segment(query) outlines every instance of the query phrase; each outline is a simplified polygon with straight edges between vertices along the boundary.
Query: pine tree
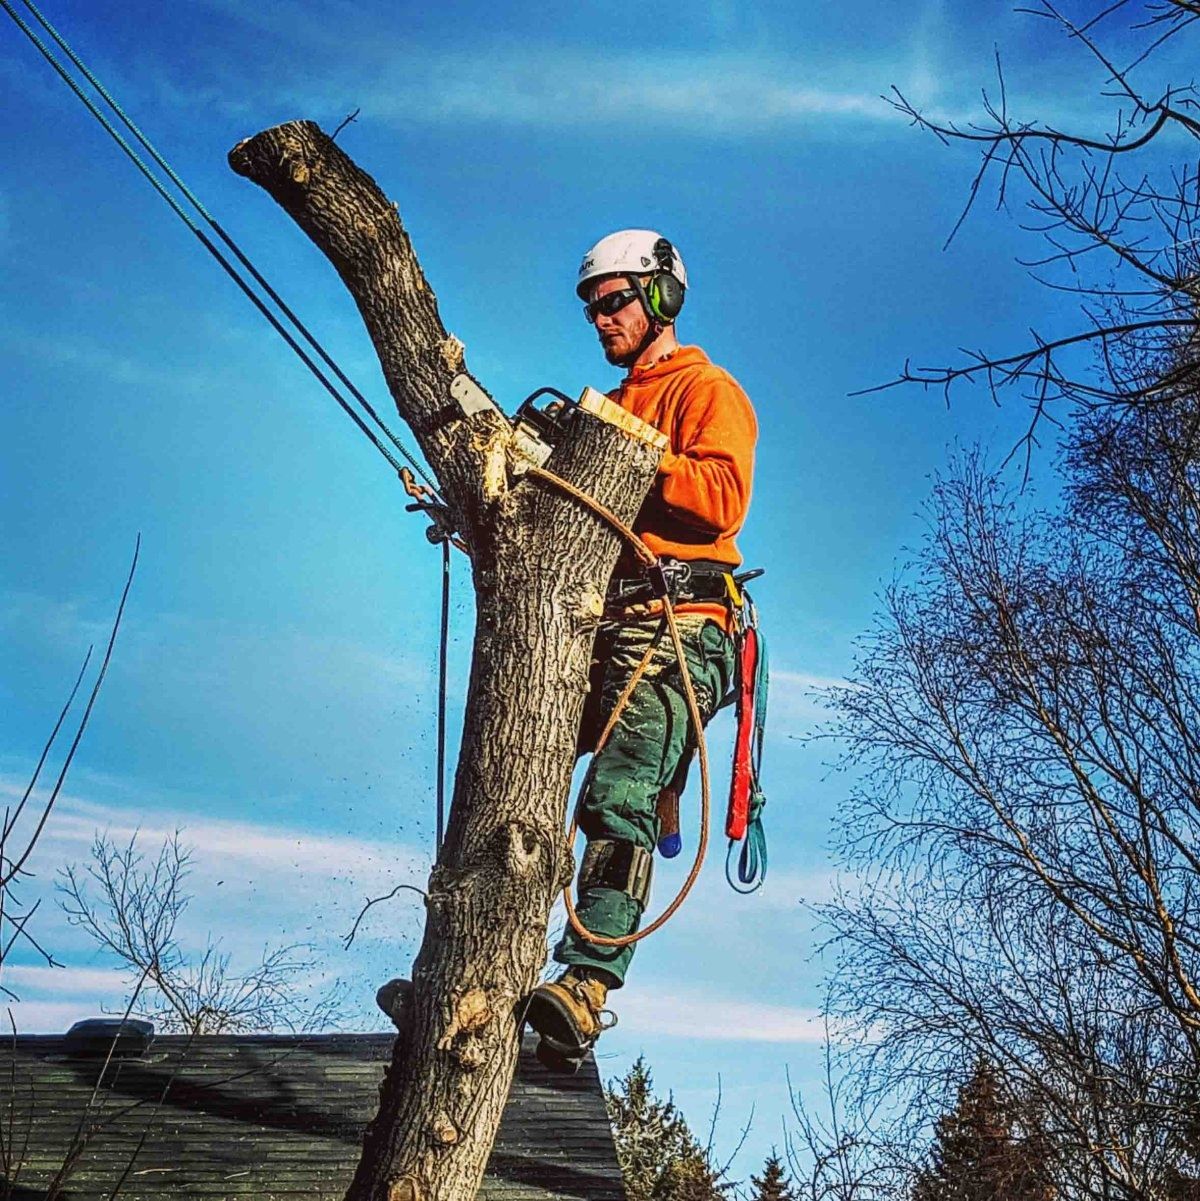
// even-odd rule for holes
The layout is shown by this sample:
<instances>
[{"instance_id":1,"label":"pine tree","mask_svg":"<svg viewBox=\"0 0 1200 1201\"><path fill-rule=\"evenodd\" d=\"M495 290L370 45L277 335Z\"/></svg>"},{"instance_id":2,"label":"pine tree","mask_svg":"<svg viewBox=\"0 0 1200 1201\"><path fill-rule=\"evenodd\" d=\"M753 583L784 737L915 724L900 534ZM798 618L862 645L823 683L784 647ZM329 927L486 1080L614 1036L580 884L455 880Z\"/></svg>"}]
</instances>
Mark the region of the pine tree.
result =
<instances>
[{"instance_id":1,"label":"pine tree","mask_svg":"<svg viewBox=\"0 0 1200 1201\"><path fill-rule=\"evenodd\" d=\"M724 1201L729 1185L720 1183L720 1171L713 1168L707 1151L701 1146L671 1098L662 1101L654 1093L652 1075L643 1057L637 1059L623 1078L607 1087L605 1096L628 1201Z\"/></svg>"},{"instance_id":2,"label":"pine tree","mask_svg":"<svg viewBox=\"0 0 1200 1201\"><path fill-rule=\"evenodd\" d=\"M919 1171L913 1190L912 1201L1052 1201L1055 1191L1049 1182L1046 1153L1035 1124L1021 1134L1017 1130L1018 1107L1004 1095L996 1069L985 1060L978 1061L967 1083L959 1091L955 1108L937 1121L934 1144L927 1165Z\"/></svg>"},{"instance_id":3,"label":"pine tree","mask_svg":"<svg viewBox=\"0 0 1200 1201\"><path fill-rule=\"evenodd\" d=\"M781 1161L774 1149L771 1155L765 1160L762 1176L751 1176L751 1184L755 1190L750 1201L799 1201L798 1195L794 1191Z\"/></svg>"}]
</instances>

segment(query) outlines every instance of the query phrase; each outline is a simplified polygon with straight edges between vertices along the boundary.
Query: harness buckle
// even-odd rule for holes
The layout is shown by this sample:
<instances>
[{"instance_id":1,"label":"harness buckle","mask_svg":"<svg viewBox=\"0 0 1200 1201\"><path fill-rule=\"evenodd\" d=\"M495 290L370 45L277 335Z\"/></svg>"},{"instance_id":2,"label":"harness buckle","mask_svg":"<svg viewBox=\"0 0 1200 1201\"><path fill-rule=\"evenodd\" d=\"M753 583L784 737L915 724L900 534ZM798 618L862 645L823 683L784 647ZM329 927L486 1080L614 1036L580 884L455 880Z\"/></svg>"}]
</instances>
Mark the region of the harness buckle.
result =
<instances>
[{"instance_id":1,"label":"harness buckle","mask_svg":"<svg viewBox=\"0 0 1200 1201\"><path fill-rule=\"evenodd\" d=\"M687 585L691 578L692 570L689 562L678 560L659 561L647 568L646 575L654 597L660 599L668 597L675 599Z\"/></svg>"}]
</instances>

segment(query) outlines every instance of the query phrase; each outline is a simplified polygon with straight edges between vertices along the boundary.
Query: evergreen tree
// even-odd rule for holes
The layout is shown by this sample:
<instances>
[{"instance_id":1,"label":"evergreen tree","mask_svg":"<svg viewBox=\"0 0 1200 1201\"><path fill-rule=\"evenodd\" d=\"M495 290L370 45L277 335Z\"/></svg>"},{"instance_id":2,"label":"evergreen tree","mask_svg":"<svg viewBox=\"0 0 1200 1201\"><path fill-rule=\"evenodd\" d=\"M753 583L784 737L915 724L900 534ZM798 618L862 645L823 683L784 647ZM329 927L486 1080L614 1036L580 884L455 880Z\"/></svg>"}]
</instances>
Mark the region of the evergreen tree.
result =
<instances>
[{"instance_id":1,"label":"evergreen tree","mask_svg":"<svg viewBox=\"0 0 1200 1201\"><path fill-rule=\"evenodd\" d=\"M701 1146L671 1098L662 1101L654 1093L652 1076L642 1056L637 1059L623 1079L609 1085L604 1094L629 1201L725 1201L728 1184L720 1183L721 1172L712 1165L707 1151Z\"/></svg>"},{"instance_id":2,"label":"evergreen tree","mask_svg":"<svg viewBox=\"0 0 1200 1201\"><path fill-rule=\"evenodd\" d=\"M967 1083L959 1090L955 1108L937 1121L934 1145L927 1164L919 1171L913 1190L912 1201L1052 1201L1056 1191L1050 1186L1046 1152L1034 1122L1023 1133L1017 1130L1018 1107L1005 1097L997 1073L990 1063L980 1059Z\"/></svg>"},{"instance_id":3,"label":"evergreen tree","mask_svg":"<svg viewBox=\"0 0 1200 1201\"><path fill-rule=\"evenodd\" d=\"M750 1201L800 1201L794 1190L781 1161L774 1149L771 1155L765 1160L762 1176L751 1176L751 1183L754 1190Z\"/></svg>"}]
</instances>

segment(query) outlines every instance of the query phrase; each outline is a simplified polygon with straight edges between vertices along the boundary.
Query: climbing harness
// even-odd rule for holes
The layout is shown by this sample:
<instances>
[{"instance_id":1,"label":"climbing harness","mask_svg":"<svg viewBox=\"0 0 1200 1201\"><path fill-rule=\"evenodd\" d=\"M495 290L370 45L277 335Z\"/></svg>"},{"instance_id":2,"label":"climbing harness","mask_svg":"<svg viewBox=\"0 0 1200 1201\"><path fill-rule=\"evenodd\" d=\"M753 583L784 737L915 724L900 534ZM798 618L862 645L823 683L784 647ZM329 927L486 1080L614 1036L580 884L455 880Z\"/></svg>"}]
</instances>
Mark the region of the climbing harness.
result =
<instances>
[{"instance_id":1,"label":"climbing harness","mask_svg":"<svg viewBox=\"0 0 1200 1201\"><path fill-rule=\"evenodd\" d=\"M682 681L696 757L699 761L701 790L700 825L696 855L688 875L672 902L652 923L626 936L608 937L586 929L579 917L568 885L562 893L571 929L582 939L595 945L617 948L632 945L660 929L678 910L697 880L706 853L711 799L709 764L704 727L678 629L674 607L677 600L702 597L703 567L694 573L688 564L659 560L639 536L599 501L542 467L530 466L527 473L564 491L600 517L625 539L645 566L646 599L660 604L663 626L670 636ZM761 812L764 799L757 787L757 767L761 757L761 729L757 741L758 759L754 760L757 806L754 814L755 850L747 857L742 887L733 885L738 892L751 892L761 885L766 866L765 839L762 833ZM746 637L751 636L757 645L757 616L749 597L740 590L739 584L762 574L761 569L731 576L727 564L722 574L729 595L739 601L739 663L745 660ZM653 638L615 703L594 747L593 763L610 738L635 689L643 677L660 639ZM649 866L642 868L636 856L629 856L625 884L620 888L644 901L649 885ZM581 786L567 834L569 844L574 844L582 800L590 783L590 771ZM671 858L680 848L676 807L675 843L667 843ZM763 703L760 711L765 719L765 655L763 659ZM690 583L692 589L676 596L675 587L685 590ZM727 832L733 840L732 822L727 822Z\"/></svg>"},{"instance_id":2,"label":"climbing harness","mask_svg":"<svg viewBox=\"0 0 1200 1201\"><path fill-rule=\"evenodd\" d=\"M735 704L736 729L725 832L730 841L726 859L726 878L735 891L746 894L757 890L766 878L767 852L762 816L765 800L760 781L768 692L767 648L758 621L757 609L743 585L764 574L762 568L731 574L728 565L701 561L667 562L663 570L671 579L674 602L725 601L730 608L736 672L732 691L718 707ZM674 775L657 797L658 851L665 858L674 858L682 849L679 821L679 802L684 792L694 747L687 745ZM652 598L651 586L644 577L617 578L610 584L609 597L624 605L643 604ZM733 860L737 843L742 843L734 879Z\"/></svg>"}]
</instances>

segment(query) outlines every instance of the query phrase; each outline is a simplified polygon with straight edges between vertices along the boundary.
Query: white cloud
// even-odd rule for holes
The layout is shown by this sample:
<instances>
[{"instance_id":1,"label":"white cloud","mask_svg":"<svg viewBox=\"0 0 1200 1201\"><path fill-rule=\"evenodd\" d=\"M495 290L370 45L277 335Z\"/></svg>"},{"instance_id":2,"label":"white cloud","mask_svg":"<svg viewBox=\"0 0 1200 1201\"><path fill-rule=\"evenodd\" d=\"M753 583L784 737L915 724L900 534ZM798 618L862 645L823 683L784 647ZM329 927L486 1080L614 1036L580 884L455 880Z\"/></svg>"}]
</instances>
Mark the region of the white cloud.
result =
<instances>
[{"instance_id":1,"label":"white cloud","mask_svg":"<svg viewBox=\"0 0 1200 1201\"><path fill-rule=\"evenodd\" d=\"M201 374L181 372L175 362L166 367L148 357L142 357L119 350L78 333L71 337L49 337L23 326L10 324L0 337L0 347L23 358L34 359L79 377L92 377L99 383L107 383L142 391L168 392L174 394L206 395L212 381ZM0 195L0 250L3 246L6 230L3 197Z\"/></svg>"},{"instance_id":2,"label":"white cloud","mask_svg":"<svg viewBox=\"0 0 1200 1201\"><path fill-rule=\"evenodd\" d=\"M532 47L517 52L426 55L377 74L354 91L365 115L388 121L475 122L532 127L609 127L636 112L639 123L722 132L802 127L829 120L895 121L895 113L872 87L838 83L835 71L825 83L814 81L811 64L731 54L622 57ZM841 76L852 79L861 71Z\"/></svg>"},{"instance_id":3,"label":"white cloud","mask_svg":"<svg viewBox=\"0 0 1200 1201\"><path fill-rule=\"evenodd\" d=\"M770 692L767 727L768 735L781 733L788 735L809 731L817 724L830 719L832 714L827 697L829 690L848 686L848 680L772 667L770 673Z\"/></svg>"},{"instance_id":4,"label":"white cloud","mask_svg":"<svg viewBox=\"0 0 1200 1201\"><path fill-rule=\"evenodd\" d=\"M63 1033L77 1021L100 1016L100 1012L94 1007L74 1001L58 1001L38 1000L11 1003L4 1007L4 1023L7 1028L9 1020L19 1034L42 1033Z\"/></svg>"},{"instance_id":5,"label":"white cloud","mask_svg":"<svg viewBox=\"0 0 1200 1201\"><path fill-rule=\"evenodd\" d=\"M416 639L391 648L311 629L207 619L188 614L129 612L121 630L118 653L105 686L105 718L140 748L144 759L180 765L179 780L221 779L231 790L237 778L248 797L224 810L243 813L256 795L280 798L297 793L297 780L311 802L319 805L380 783L418 797L431 788L423 745L433 730L434 661L431 652ZM103 648L111 620L111 597L92 603L63 602L29 593L0 593L0 632L7 641L55 661L65 655L59 675L69 682L88 645ZM448 699L456 713L464 677L455 675ZM412 807L393 813L398 820L415 821ZM161 783L169 790L173 778L160 772ZM92 798L125 803L119 795Z\"/></svg>"},{"instance_id":6,"label":"white cloud","mask_svg":"<svg viewBox=\"0 0 1200 1201\"><path fill-rule=\"evenodd\" d=\"M202 811L146 804L110 805L67 794L56 805L29 865L36 875L24 885L20 899L27 905L39 894L45 902L35 921L35 937L69 968L62 971L43 965L6 965L0 982L18 994L21 1029L61 1029L63 1022L119 1008L128 991L128 978L97 965L112 962L81 932L69 926L51 894L57 871L67 863L86 864L95 833L101 830L120 846L137 833L139 849L152 863L164 839L181 830L181 842L193 852L191 871L183 890L193 898L176 932L182 950L196 956L211 939L218 939L235 972L258 961L265 947L302 944L312 962L313 993L339 976L355 983L341 1022L373 1028L377 1017L370 1003L378 983L405 970L424 922L421 897L408 890L372 909L349 952L341 943L368 898L385 896L399 883L420 890L427 878L429 863L426 850L398 842L323 835L296 828L208 816ZM24 791L21 779L0 776L0 803ZM132 803L137 786L126 784L123 792Z\"/></svg>"},{"instance_id":7,"label":"white cloud","mask_svg":"<svg viewBox=\"0 0 1200 1201\"><path fill-rule=\"evenodd\" d=\"M277 899L291 906L300 898L329 900L332 887L370 893L398 880L421 884L429 868L428 851L407 844L318 834L307 830L209 816L187 808L168 809L163 804L120 806L93 802L67 791L60 798L37 846L36 861L49 866L85 859L98 830L121 846L135 836L143 853L152 857L164 840L181 830L181 842L193 852L192 880L197 889L229 881L232 894L238 881L254 882L257 906L269 905L274 891L285 893ZM0 775L0 797L9 803L20 798L27 783L19 777ZM126 785L125 794L137 791Z\"/></svg>"},{"instance_id":8,"label":"white cloud","mask_svg":"<svg viewBox=\"0 0 1200 1201\"><path fill-rule=\"evenodd\" d=\"M24 998L26 992L56 996L94 995L109 996L121 987L122 978L120 974L111 970L93 968L10 965L5 964L0 973L0 982Z\"/></svg>"},{"instance_id":9,"label":"white cloud","mask_svg":"<svg viewBox=\"0 0 1200 1201\"><path fill-rule=\"evenodd\" d=\"M773 683L777 682L787 688L793 688L819 692L833 688L838 688L851 686L849 681L843 678L819 675L800 671L780 670L772 669L771 678Z\"/></svg>"},{"instance_id":10,"label":"white cloud","mask_svg":"<svg viewBox=\"0 0 1200 1201\"><path fill-rule=\"evenodd\" d=\"M349 6L337 22L343 38L337 48L328 43L329 13L317 18L300 6L283 9L207 0L227 18L247 25L297 59L319 55L319 71L265 73L257 93L249 92L244 70L232 81L227 63L212 63L202 84L184 87L169 74L130 82L133 88L152 86L160 103L176 107L204 106L240 118L291 107L331 119L359 107L364 117L396 125L466 123L545 129L623 129L635 118L638 129L661 128L721 134L813 128L824 122L873 125L902 120L881 96L894 81L922 101L933 102L940 76L929 64L922 36L912 48L900 38L885 54L833 60L814 54L787 54L762 48L771 31L756 19L740 41L754 49L619 51L524 37L494 38L451 51L380 35L363 36L361 14ZM732 27L746 21L745 7L712 0L708 19L717 38L727 42Z\"/></svg>"},{"instance_id":11,"label":"white cloud","mask_svg":"<svg viewBox=\"0 0 1200 1201\"><path fill-rule=\"evenodd\" d=\"M819 1010L811 1007L792 1007L762 1002L747 1001L698 990L667 986L663 988L642 987L620 997L620 1017L636 1028L639 1037L676 1037L708 1041L741 1042L759 1042L814 1045L823 1042L825 1030L824 1020Z\"/></svg>"},{"instance_id":12,"label":"white cloud","mask_svg":"<svg viewBox=\"0 0 1200 1201\"><path fill-rule=\"evenodd\" d=\"M177 830L183 830L182 841L194 850L198 870L219 875L238 873L268 877L273 873L288 872L304 875L354 877L365 885L376 884L384 874L413 875L428 867L425 854L405 845L314 834L304 830L267 826L249 822L209 818L185 811L164 814L160 808L147 821L148 810L121 809L68 797L56 809L49 836L60 848L87 851L96 830L104 830L116 842L125 843L136 834L143 849L153 850ZM0 795L17 795L16 781L0 781Z\"/></svg>"}]
</instances>

